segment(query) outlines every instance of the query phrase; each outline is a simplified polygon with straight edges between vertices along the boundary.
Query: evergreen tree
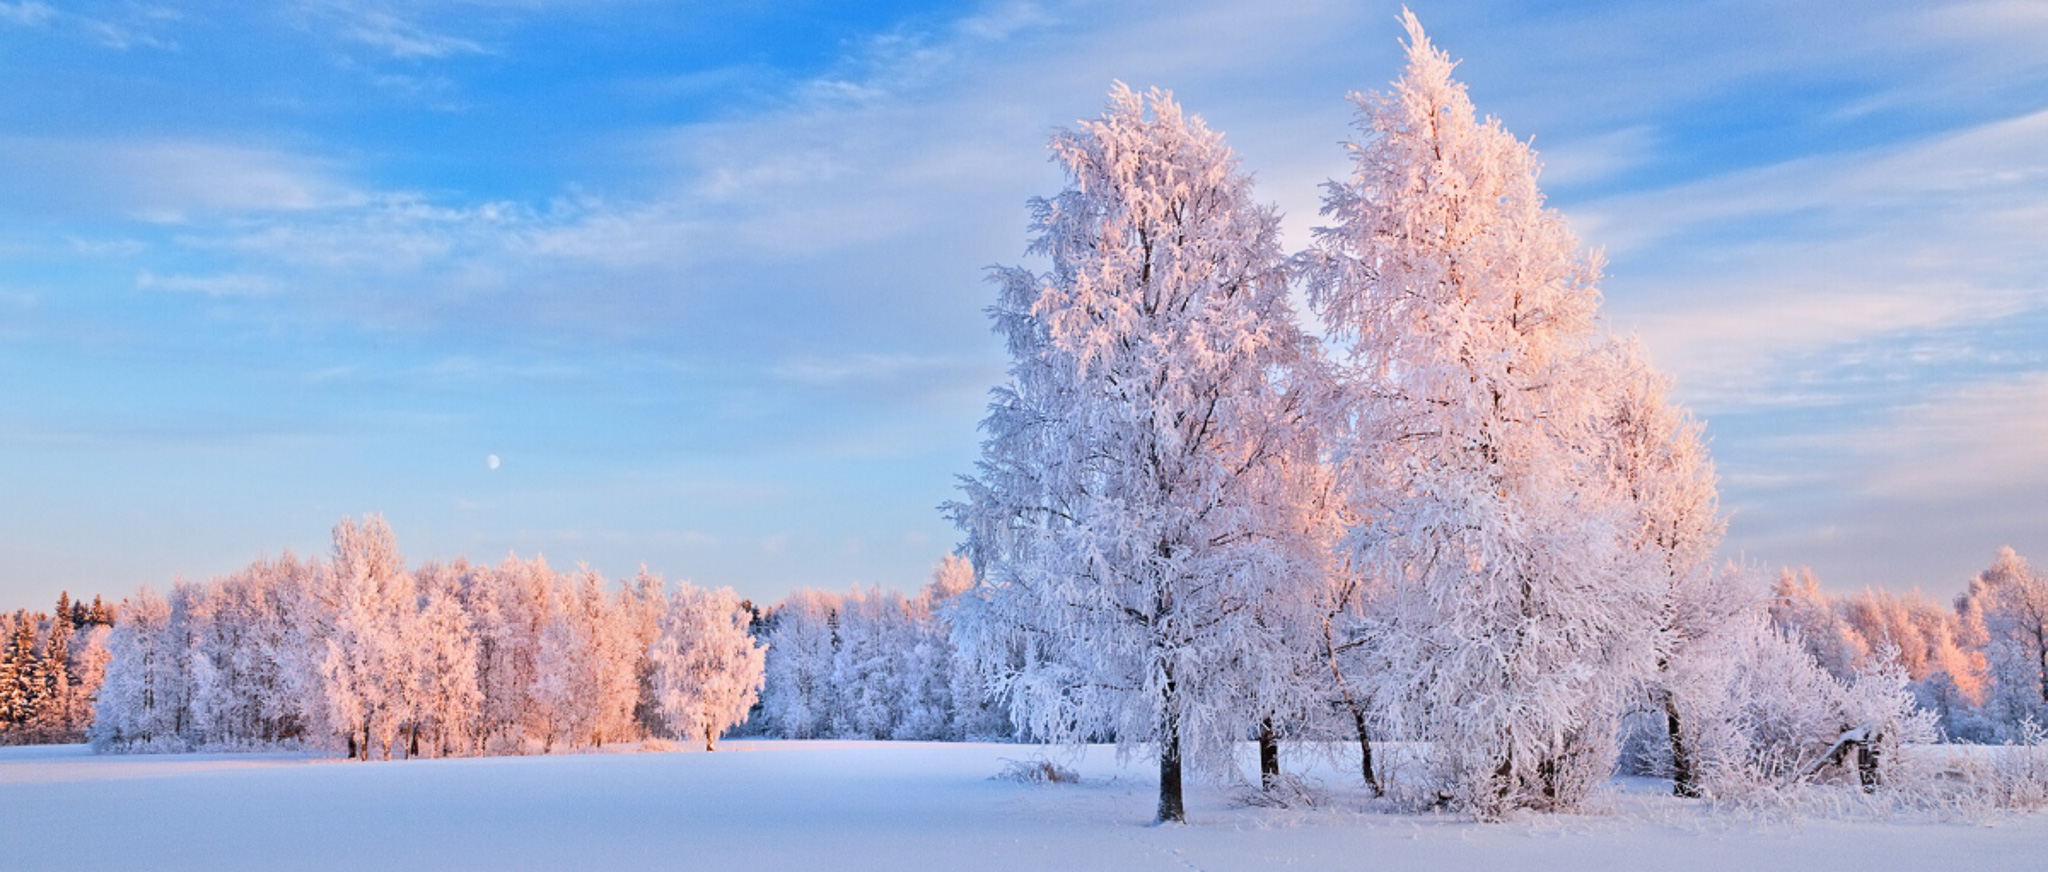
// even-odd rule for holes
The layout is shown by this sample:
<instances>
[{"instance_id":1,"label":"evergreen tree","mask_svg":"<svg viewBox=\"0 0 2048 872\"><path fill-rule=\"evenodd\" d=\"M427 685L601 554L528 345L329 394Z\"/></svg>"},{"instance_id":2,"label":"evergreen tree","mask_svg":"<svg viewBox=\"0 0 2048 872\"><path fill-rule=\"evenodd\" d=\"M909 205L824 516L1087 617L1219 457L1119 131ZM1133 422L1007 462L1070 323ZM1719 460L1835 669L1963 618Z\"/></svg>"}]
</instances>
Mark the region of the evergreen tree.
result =
<instances>
[{"instance_id":1,"label":"evergreen tree","mask_svg":"<svg viewBox=\"0 0 2048 872\"><path fill-rule=\"evenodd\" d=\"M20 631L27 614L23 611L12 615L0 615L0 732L10 731L27 722L30 706L30 697L27 686L26 667L27 650L22 644Z\"/></svg>"},{"instance_id":2,"label":"evergreen tree","mask_svg":"<svg viewBox=\"0 0 2048 872\"><path fill-rule=\"evenodd\" d=\"M73 629L69 616L68 596L60 594L56 614L52 616L41 659L42 663L44 702L38 715L39 730L46 740L61 739L73 741L77 726L70 718L75 708L70 670L70 645Z\"/></svg>"}]
</instances>

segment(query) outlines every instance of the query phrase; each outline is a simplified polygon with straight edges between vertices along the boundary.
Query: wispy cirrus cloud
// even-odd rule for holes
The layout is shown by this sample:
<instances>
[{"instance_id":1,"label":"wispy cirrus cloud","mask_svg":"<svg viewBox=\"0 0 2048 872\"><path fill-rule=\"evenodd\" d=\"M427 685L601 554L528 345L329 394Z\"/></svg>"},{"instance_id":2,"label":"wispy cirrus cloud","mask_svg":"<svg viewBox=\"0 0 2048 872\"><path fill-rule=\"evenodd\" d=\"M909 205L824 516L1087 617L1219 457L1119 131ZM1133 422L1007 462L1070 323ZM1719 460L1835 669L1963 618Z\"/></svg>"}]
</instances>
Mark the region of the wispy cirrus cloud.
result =
<instances>
[{"instance_id":1,"label":"wispy cirrus cloud","mask_svg":"<svg viewBox=\"0 0 2048 872\"><path fill-rule=\"evenodd\" d=\"M770 372L776 377L797 384L816 386L832 386L850 383L891 381L904 376L947 370L956 370L963 366L974 368L977 362L939 356L864 353L830 357L803 356L775 365Z\"/></svg>"},{"instance_id":2,"label":"wispy cirrus cloud","mask_svg":"<svg viewBox=\"0 0 2048 872\"><path fill-rule=\"evenodd\" d=\"M401 60L433 60L469 55L483 55L493 53L485 45L472 39L438 31L419 20L420 9L402 10L399 6L374 0L307 0L300 4L299 14L311 29L321 30L390 58Z\"/></svg>"},{"instance_id":3,"label":"wispy cirrus cloud","mask_svg":"<svg viewBox=\"0 0 2048 872\"><path fill-rule=\"evenodd\" d=\"M0 22L23 26L33 27L47 23L57 15L56 10L47 4L30 0L21 0L21 2L0 2Z\"/></svg>"},{"instance_id":4,"label":"wispy cirrus cloud","mask_svg":"<svg viewBox=\"0 0 2048 872\"><path fill-rule=\"evenodd\" d=\"M105 18L80 16L80 24L104 47L119 51L141 48L175 51L181 47L178 41L165 33L168 26L183 19L184 14L174 9L163 6L131 4L117 15Z\"/></svg>"},{"instance_id":5,"label":"wispy cirrus cloud","mask_svg":"<svg viewBox=\"0 0 2048 872\"><path fill-rule=\"evenodd\" d=\"M40 29L47 28L67 32L74 37L81 37L102 48L123 52L137 48L177 51L181 46L177 39L170 35L170 30L185 18L184 13L170 6L132 2L73 4L71 9L62 10L37 0L19 0L19 2L0 2L0 23Z\"/></svg>"},{"instance_id":6,"label":"wispy cirrus cloud","mask_svg":"<svg viewBox=\"0 0 2048 872\"><path fill-rule=\"evenodd\" d=\"M2048 493L2048 372L2037 372L2015 377L1953 387L1934 398L1898 409L1888 427L1858 447L1878 465L1862 490L1882 496L1936 496L2015 489Z\"/></svg>"},{"instance_id":7,"label":"wispy cirrus cloud","mask_svg":"<svg viewBox=\"0 0 2048 872\"><path fill-rule=\"evenodd\" d=\"M268 148L193 140L143 140L0 137L0 192L57 216L115 215L156 223L183 223L202 215L256 211L296 211L345 204L361 196L338 178L329 162Z\"/></svg>"},{"instance_id":8,"label":"wispy cirrus cloud","mask_svg":"<svg viewBox=\"0 0 2048 872\"><path fill-rule=\"evenodd\" d=\"M1592 202L1571 210L1583 233L1615 248L1615 273L1629 286L1613 307L1618 325L1643 331L1652 351L1711 407L1768 400L1777 366L1784 361L1870 340L1996 320L2048 305L2048 112L2037 112L1894 147L1800 159L1662 190Z\"/></svg>"},{"instance_id":9,"label":"wispy cirrus cloud","mask_svg":"<svg viewBox=\"0 0 2048 872\"><path fill-rule=\"evenodd\" d=\"M194 275L174 275L160 276L146 269L137 275L136 285L139 289L181 293L192 293L214 298L260 296L275 292L277 288L273 280L264 276L240 274Z\"/></svg>"}]
</instances>

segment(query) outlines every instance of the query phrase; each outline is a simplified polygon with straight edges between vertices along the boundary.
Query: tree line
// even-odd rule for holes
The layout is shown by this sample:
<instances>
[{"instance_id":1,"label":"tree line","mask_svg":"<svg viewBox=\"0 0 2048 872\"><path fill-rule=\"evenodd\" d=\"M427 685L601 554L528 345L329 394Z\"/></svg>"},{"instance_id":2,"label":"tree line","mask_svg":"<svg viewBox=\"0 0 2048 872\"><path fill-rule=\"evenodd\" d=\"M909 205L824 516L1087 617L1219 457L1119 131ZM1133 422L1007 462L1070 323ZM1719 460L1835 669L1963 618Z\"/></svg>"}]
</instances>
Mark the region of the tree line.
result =
<instances>
[{"instance_id":1,"label":"tree line","mask_svg":"<svg viewBox=\"0 0 2048 872\"><path fill-rule=\"evenodd\" d=\"M92 703L104 676L108 656L105 641L117 612L96 596L91 604L72 602L67 591L60 594L53 613L18 610L12 614L0 613L0 744L80 742L92 718Z\"/></svg>"},{"instance_id":2,"label":"tree line","mask_svg":"<svg viewBox=\"0 0 2048 872\"><path fill-rule=\"evenodd\" d=\"M755 611L728 589L703 590L682 582L670 593L660 578L644 572L613 591L593 570L558 573L543 560L509 557L496 568L456 560L407 570L388 524L373 514L335 526L330 560L301 561L288 553L211 582L175 584L168 599L147 586L125 601L105 644L109 657L88 735L96 751L141 751L292 746L331 749L357 759L551 752L662 736L712 745L753 708L760 687L764 653L749 631Z\"/></svg>"},{"instance_id":3,"label":"tree line","mask_svg":"<svg viewBox=\"0 0 2048 872\"><path fill-rule=\"evenodd\" d=\"M2048 579L2008 546L1946 607L1917 591L1903 595L1877 589L1840 597L1823 591L1811 570L1783 570L1773 586L1770 610L1773 623L1798 642L1815 663L1832 676L1847 677L1885 661L1895 662L1919 707L1935 716L1943 737L1953 741L1981 743L2023 742L2048 723Z\"/></svg>"},{"instance_id":4,"label":"tree line","mask_svg":"<svg viewBox=\"0 0 2048 872\"><path fill-rule=\"evenodd\" d=\"M763 635L768 647L765 684L757 729L767 735L792 739L1005 740L1017 737L1006 707L988 691L978 666L963 653L956 639L954 611L975 580L968 561L950 554L942 559L926 587L914 598L876 588L837 594L813 590L797 590L764 614Z\"/></svg>"}]
</instances>

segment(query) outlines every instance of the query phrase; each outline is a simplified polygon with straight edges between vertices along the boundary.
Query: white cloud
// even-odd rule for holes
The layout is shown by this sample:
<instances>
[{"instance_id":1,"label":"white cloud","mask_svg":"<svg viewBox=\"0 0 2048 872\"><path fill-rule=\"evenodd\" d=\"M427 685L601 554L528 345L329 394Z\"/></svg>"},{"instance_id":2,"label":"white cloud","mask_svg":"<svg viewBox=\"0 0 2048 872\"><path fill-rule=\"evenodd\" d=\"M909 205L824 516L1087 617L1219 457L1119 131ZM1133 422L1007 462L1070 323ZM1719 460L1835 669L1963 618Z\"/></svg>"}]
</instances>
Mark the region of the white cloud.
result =
<instances>
[{"instance_id":1,"label":"white cloud","mask_svg":"<svg viewBox=\"0 0 2048 872\"><path fill-rule=\"evenodd\" d=\"M1867 486L1869 492L1889 496L1926 497L2048 487L2048 373L2034 373L2019 377L1963 386L1934 399L1900 409L1887 427L1871 436L1868 444L1855 446L1881 464Z\"/></svg>"},{"instance_id":2,"label":"white cloud","mask_svg":"<svg viewBox=\"0 0 2048 872\"><path fill-rule=\"evenodd\" d=\"M484 45L470 39L432 31L413 16L403 14L391 4L359 0L308 0L301 4L300 13L316 29L324 29L346 40L372 49L391 58L402 60L434 60L466 55L480 55L492 53Z\"/></svg>"},{"instance_id":3,"label":"white cloud","mask_svg":"<svg viewBox=\"0 0 2048 872\"><path fill-rule=\"evenodd\" d=\"M176 14L163 10L167 14L118 22L93 19L80 19L85 28L103 47L117 51L125 51L135 48L146 48L170 51L180 50L181 46L176 40L160 34L157 29L161 22L176 20Z\"/></svg>"},{"instance_id":4,"label":"white cloud","mask_svg":"<svg viewBox=\"0 0 2048 872\"><path fill-rule=\"evenodd\" d=\"M1712 224L1821 210L1843 214L1863 213L1865 222L1882 225L1929 225L1945 212L1978 219L1992 230L2005 229L2007 217L1982 207L2040 208L2048 191L2048 109L1906 144L1843 154L1823 154L1735 172L1676 187L1596 201L1572 211L1582 230L1601 239L1610 250L1627 251ZM2048 227L2010 227L2031 243L2048 237Z\"/></svg>"},{"instance_id":5,"label":"white cloud","mask_svg":"<svg viewBox=\"0 0 2048 872\"><path fill-rule=\"evenodd\" d=\"M1772 382L1782 363L1837 347L2005 318L2048 303L2048 112L2039 112L1899 146L1796 160L1664 190L1595 201L1571 212L1582 233L1617 250L1609 310L1618 327L1641 330L1654 355L1694 396L1725 407L1775 402Z\"/></svg>"},{"instance_id":6,"label":"white cloud","mask_svg":"<svg viewBox=\"0 0 2048 872\"><path fill-rule=\"evenodd\" d=\"M1964 45L1977 52L1992 48L2015 52L2024 60L2038 62L2041 45L2048 44L2048 3L2041 0L1990 0L1986 2L1956 3L1922 11L1916 16L1917 30L1935 38Z\"/></svg>"},{"instance_id":7,"label":"white cloud","mask_svg":"<svg viewBox=\"0 0 2048 872\"><path fill-rule=\"evenodd\" d=\"M1770 405L1806 405L1816 401L1816 385L1778 382L1786 361L1879 337L1934 330L2010 316L2026 309L2024 297L1963 286L1865 287L1855 282L1816 276L1804 283L1795 276L1781 276L1766 288L1737 281L1732 289L1720 292L1707 282L1691 295L1697 304L1665 307L1629 317L1626 323L1640 334L1660 369L1674 374L1689 401L1708 411L1726 411Z\"/></svg>"},{"instance_id":8,"label":"white cloud","mask_svg":"<svg viewBox=\"0 0 2048 872\"><path fill-rule=\"evenodd\" d=\"M1662 141L1651 125L1633 125L1621 129L1565 141L1555 145L1536 144L1543 166L1541 180L1546 188L1568 187L1607 180L1649 163Z\"/></svg>"},{"instance_id":9,"label":"white cloud","mask_svg":"<svg viewBox=\"0 0 2048 872\"><path fill-rule=\"evenodd\" d=\"M32 0L24 0L14 3L0 2L0 21L23 26L39 26L51 20L57 13L53 8L46 4Z\"/></svg>"},{"instance_id":10,"label":"white cloud","mask_svg":"<svg viewBox=\"0 0 2048 872\"><path fill-rule=\"evenodd\" d=\"M276 290L275 281L265 276L242 274L227 274L200 276L159 276L145 269L137 275L136 284L139 289L164 291L178 293L195 293L210 297L244 297L268 295Z\"/></svg>"},{"instance_id":11,"label":"white cloud","mask_svg":"<svg viewBox=\"0 0 2048 872\"><path fill-rule=\"evenodd\" d=\"M215 142L176 140L132 141L29 138L0 138L0 191L54 214L114 212L122 216L160 223L181 223L208 213L306 210L353 202L361 196L335 178L327 162L275 150Z\"/></svg>"},{"instance_id":12,"label":"white cloud","mask_svg":"<svg viewBox=\"0 0 2048 872\"><path fill-rule=\"evenodd\" d=\"M898 354L853 354L834 357L806 357L794 359L775 366L770 372L778 378L803 385L828 386L849 382L884 381L906 375L955 368L973 363L945 357Z\"/></svg>"},{"instance_id":13,"label":"white cloud","mask_svg":"<svg viewBox=\"0 0 2048 872\"><path fill-rule=\"evenodd\" d=\"M1009 2L961 19L957 26L959 32L973 39L990 42L1002 42L1021 32L1056 23L1057 19L1040 5L1028 2Z\"/></svg>"}]
</instances>

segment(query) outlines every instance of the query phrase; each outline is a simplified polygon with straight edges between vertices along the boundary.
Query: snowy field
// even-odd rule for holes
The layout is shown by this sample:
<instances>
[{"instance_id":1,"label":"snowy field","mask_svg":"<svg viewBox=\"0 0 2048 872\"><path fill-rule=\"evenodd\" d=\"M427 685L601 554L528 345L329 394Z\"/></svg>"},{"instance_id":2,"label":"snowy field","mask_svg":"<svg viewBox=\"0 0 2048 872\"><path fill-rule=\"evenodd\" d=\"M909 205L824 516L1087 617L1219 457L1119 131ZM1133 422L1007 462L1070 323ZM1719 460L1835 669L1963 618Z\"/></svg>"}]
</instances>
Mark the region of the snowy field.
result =
<instances>
[{"instance_id":1,"label":"snowy field","mask_svg":"<svg viewBox=\"0 0 2048 872\"><path fill-rule=\"evenodd\" d=\"M1191 793L1190 827L1151 827L1156 769L1146 761L1119 766L1108 749L1093 749L1075 765L1085 780L1079 785L1029 785L990 778L1012 760L1037 751L1016 745L733 741L716 753L632 753L360 763L289 755L93 756L82 746L0 748L0 866L8 870L245 870L866 869L1434 869L1880 870L1884 869L2033 870L2048 868L2048 816L2007 817L1990 825L1826 822L1749 824L1622 784L1606 816L1534 816L1501 825L1343 810L1282 810L1242 807L1224 787L1198 787ZM1341 792L1331 804L1357 806Z\"/></svg>"}]
</instances>

